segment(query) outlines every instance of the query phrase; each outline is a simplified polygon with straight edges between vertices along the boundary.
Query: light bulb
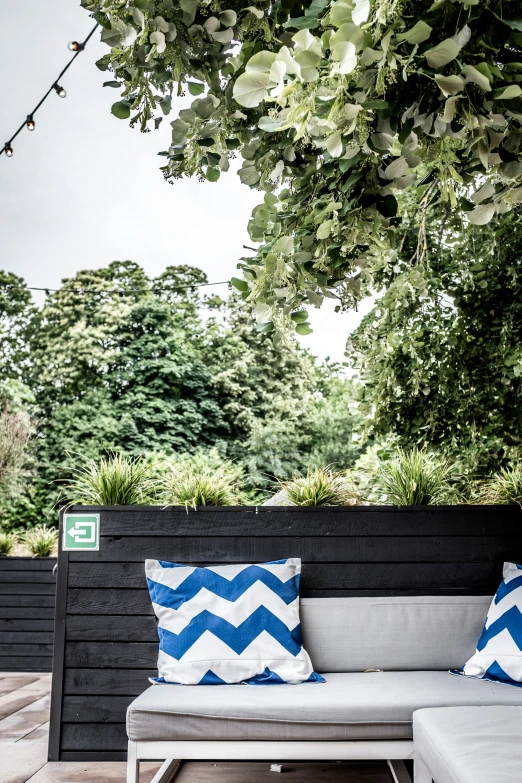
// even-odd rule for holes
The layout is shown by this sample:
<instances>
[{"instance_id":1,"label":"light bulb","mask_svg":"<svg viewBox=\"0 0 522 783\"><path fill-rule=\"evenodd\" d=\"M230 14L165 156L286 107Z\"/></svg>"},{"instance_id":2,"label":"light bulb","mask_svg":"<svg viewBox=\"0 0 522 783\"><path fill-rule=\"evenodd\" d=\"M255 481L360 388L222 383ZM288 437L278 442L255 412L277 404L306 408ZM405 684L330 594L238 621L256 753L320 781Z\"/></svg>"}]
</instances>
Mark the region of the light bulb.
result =
<instances>
[{"instance_id":1,"label":"light bulb","mask_svg":"<svg viewBox=\"0 0 522 783\"><path fill-rule=\"evenodd\" d=\"M67 46L70 51L75 52L81 51L84 49L84 45L75 40L69 42Z\"/></svg>"},{"instance_id":2,"label":"light bulb","mask_svg":"<svg viewBox=\"0 0 522 783\"><path fill-rule=\"evenodd\" d=\"M4 150L7 157L12 157L13 155L13 149L10 142L6 142L4 146Z\"/></svg>"},{"instance_id":3,"label":"light bulb","mask_svg":"<svg viewBox=\"0 0 522 783\"><path fill-rule=\"evenodd\" d=\"M34 131L35 127L35 122L32 115L28 115L27 118L26 122L26 126L29 131Z\"/></svg>"},{"instance_id":4,"label":"light bulb","mask_svg":"<svg viewBox=\"0 0 522 783\"><path fill-rule=\"evenodd\" d=\"M68 95L66 91L63 87L56 83L53 86L57 94L60 98L64 98Z\"/></svg>"}]
</instances>

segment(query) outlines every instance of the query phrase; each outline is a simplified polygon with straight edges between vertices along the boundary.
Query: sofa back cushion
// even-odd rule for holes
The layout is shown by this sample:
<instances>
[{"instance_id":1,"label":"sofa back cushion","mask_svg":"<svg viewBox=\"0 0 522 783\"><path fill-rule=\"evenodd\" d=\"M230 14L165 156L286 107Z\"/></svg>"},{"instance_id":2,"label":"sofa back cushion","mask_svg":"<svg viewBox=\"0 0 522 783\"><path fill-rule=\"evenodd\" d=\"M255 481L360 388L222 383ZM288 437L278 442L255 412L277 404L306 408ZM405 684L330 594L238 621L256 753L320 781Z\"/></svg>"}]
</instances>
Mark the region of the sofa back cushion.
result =
<instances>
[{"instance_id":1,"label":"sofa back cushion","mask_svg":"<svg viewBox=\"0 0 522 783\"><path fill-rule=\"evenodd\" d=\"M304 644L318 672L355 672L369 669L396 670L446 670L458 667L475 652L476 641L482 630L492 596L433 596L404 597L301 598L301 616Z\"/></svg>"}]
</instances>

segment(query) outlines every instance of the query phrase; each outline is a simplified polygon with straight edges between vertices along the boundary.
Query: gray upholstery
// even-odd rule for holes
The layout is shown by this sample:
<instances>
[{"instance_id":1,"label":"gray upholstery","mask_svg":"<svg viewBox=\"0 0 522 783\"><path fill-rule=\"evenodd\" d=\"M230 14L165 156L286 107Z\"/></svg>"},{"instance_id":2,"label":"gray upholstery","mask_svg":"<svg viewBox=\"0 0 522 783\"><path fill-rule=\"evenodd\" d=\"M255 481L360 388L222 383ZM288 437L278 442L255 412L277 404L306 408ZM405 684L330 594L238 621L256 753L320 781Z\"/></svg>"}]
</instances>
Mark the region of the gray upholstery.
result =
<instances>
[{"instance_id":1,"label":"gray upholstery","mask_svg":"<svg viewBox=\"0 0 522 783\"><path fill-rule=\"evenodd\" d=\"M479 707L456 707L448 709L423 709L413 715L413 730L415 749L427 766L436 783L516 783L522 779L522 706L483 706ZM513 686L504 685L499 687L513 691L521 690Z\"/></svg>"},{"instance_id":2,"label":"gray upholstery","mask_svg":"<svg viewBox=\"0 0 522 783\"><path fill-rule=\"evenodd\" d=\"M482 705L501 704L522 706L522 689L501 684L454 676L446 672L328 673L324 684L261 686L193 686L159 685L150 687L130 705L127 715L127 727L130 740L332 740L358 739L408 739L412 737L412 713L419 708L459 705Z\"/></svg>"},{"instance_id":3,"label":"gray upholstery","mask_svg":"<svg viewBox=\"0 0 522 783\"><path fill-rule=\"evenodd\" d=\"M305 647L310 655L315 670L319 672L355 672L375 668L391 671L424 670L445 670L461 667L475 651L491 601L491 597L442 597L337 598L301 599L301 617Z\"/></svg>"}]
</instances>

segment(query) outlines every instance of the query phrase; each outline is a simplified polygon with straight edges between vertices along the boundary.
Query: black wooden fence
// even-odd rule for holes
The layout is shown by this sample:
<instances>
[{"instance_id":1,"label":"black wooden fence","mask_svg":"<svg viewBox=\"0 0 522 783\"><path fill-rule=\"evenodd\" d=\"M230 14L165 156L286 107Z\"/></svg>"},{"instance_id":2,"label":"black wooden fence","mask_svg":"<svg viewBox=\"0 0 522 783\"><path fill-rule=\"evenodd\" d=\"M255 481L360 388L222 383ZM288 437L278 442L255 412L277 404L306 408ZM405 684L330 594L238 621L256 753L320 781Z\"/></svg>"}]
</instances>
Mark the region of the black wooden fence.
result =
<instances>
[{"instance_id":1,"label":"black wooden fence","mask_svg":"<svg viewBox=\"0 0 522 783\"><path fill-rule=\"evenodd\" d=\"M163 509L152 507L80 507L71 510L101 513L101 536L99 552L60 552L59 559L50 743L50 760L123 760L126 756L125 712L129 702L149 685L147 677L155 674L158 645L156 626L145 582L143 560L153 558L198 565L240 562L261 562L287 557L302 557L302 596L435 595L490 595L498 588L503 560L522 561L522 511L517 507L451 507L237 508Z\"/></svg>"},{"instance_id":2,"label":"black wooden fence","mask_svg":"<svg viewBox=\"0 0 522 783\"><path fill-rule=\"evenodd\" d=\"M51 671L52 661L56 579L55 567L57 558L1 557L0 562L0 671Z\"/></svg>"}]
</instances>

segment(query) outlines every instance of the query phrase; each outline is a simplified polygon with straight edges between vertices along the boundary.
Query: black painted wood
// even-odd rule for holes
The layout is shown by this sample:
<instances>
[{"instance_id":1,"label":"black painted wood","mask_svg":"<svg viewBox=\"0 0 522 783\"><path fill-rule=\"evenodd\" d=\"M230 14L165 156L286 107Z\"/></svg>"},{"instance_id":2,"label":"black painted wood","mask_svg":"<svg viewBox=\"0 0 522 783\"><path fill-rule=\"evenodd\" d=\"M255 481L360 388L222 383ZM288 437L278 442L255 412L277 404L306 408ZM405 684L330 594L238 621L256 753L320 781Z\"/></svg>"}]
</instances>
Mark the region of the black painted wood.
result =
<instances>
[{"instance_id":1,"label":"black painted wood","mask_svg":"<svg viewBox=\"0 0 522 783\"><path fill-rule=\"evenodd\" d=\"M54 616L56 581L55 567L57 562L55 558L3 557L0 560L0 671L51 671L52 663Z\"/></svg>"},{"instance_id":2,"label":"black painted wood","mask_svg":"<svg viewBox=\"0 0 522 783\"><path fill-rule=\"evenodd\" d=\"M101 539L99 552L59 552L60 563L56 619L50 750L50 760L122 760L126 750L125 711L132 699L148 687L148 677L156 674L157 630L144 576L144 559L153 558L203 565L214 563L257 562L298 555L303 560L302 596L447 595L481 595L493 593L500 580L504 560L522 561L522 511L519 507L453 506L449 507L249 508L164 509L153 507L81 507L81 511L101 513ZM0 607L6 598L0 580ZM30 601L36 597L28 594L19 597ZM11 629L20 634L25 628Z\"/></svg>"}]
</instances>

